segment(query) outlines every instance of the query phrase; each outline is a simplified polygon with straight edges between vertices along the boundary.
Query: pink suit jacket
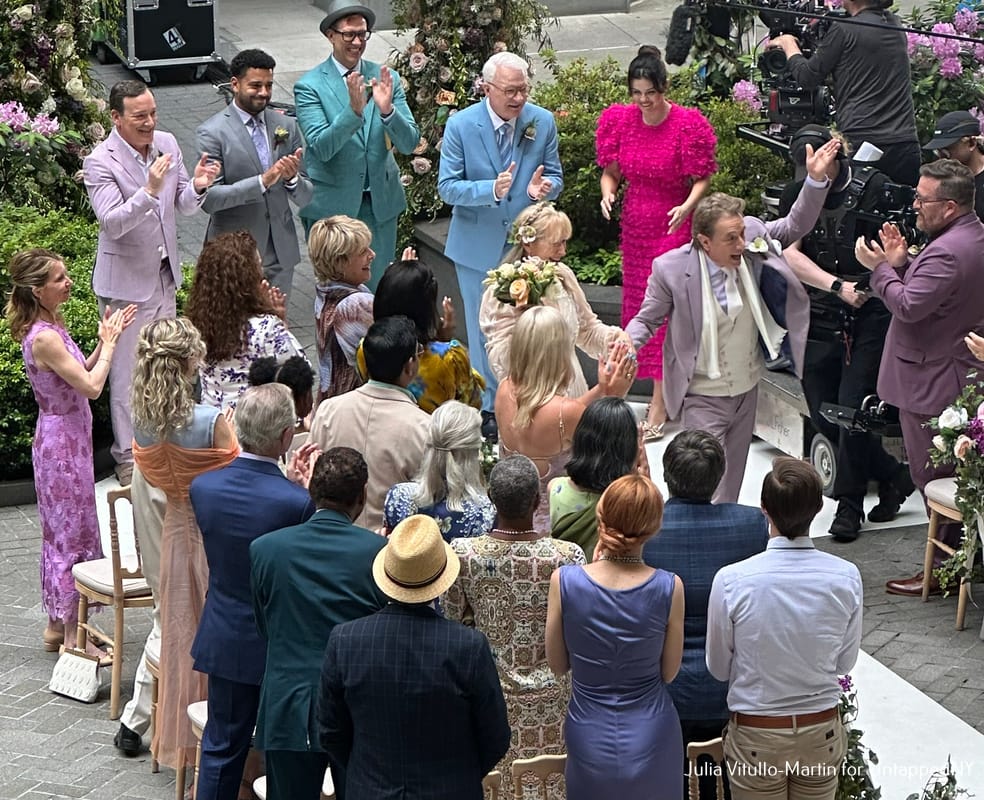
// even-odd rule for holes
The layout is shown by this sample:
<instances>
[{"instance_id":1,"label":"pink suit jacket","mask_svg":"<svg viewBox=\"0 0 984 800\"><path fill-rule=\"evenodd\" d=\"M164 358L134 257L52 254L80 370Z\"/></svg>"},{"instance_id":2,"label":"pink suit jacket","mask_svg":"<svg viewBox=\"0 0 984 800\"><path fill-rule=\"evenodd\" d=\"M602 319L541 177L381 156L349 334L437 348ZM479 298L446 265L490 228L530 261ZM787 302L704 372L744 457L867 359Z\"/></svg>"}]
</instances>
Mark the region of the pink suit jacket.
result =
<instances>
[{"instance_id":1,"label":"pink suit jacket","mask_svg":"<svg viewBox=\"0 0 984 800\"><path fill-rule=\"evenodd\" d=\"M648 340L656 329L669 316L669 323L664 346L664 397L670 418L678 418L695 371L702 327L701 275L698 251L691 242L655 258L641 309L625 329L638 349ZM788 215L782 219L766 222L754 217L745 217L745 240L750 243L759 236L767 242L768 250L765 254L745 253L746 262L759 283L764 302L777 323L789 330L783 350L788 348L797 376L801 378L809 320L809 297L783 257L776 252L773 239L785 248L809 233L816 222L828 189L805 184Z\"/></svg>"},{"instance_id":2,"label":"pink suit jacket","mask_svg":"<svg viewBox=\"0 0 984 800\"><path fill-rule=\"evenodd\" d=\"M984 303L981 299L981 255L984 251L984 225L972 211L956 220L925 247L919 255L897 270L882 262L872 273L871 286L892 314L881 362L877 385L878 397L901 409L918 415L935 416L951 403L968 383L967 372L981 367L963 341L969 331L984 335Z\"/></svg>"},{"instance_id":3,"label":"pink suit jacket","mask_svg":"<svg viewBox=\"0 0 984 800\"><path fill-rule=\"evenodd\" d=\"M172 168L165 176L163 186L156 201L142 189L147 182L143 172L127 145L115 130L85 158L83 166L84 180L93 210L100 224L97 255L93 276L93 289L98 297L139 303L149 300L164 257L168 258L176 287L181 285L181 267L177 243L176 210L185 215L193 214L200 206L202 196L197 195L183 163L181 151L173 134L155 130L153 147L157 152L172 154ZM160 245L163 228L163 253L158 249Z\"/></svg>"}]
</instances>

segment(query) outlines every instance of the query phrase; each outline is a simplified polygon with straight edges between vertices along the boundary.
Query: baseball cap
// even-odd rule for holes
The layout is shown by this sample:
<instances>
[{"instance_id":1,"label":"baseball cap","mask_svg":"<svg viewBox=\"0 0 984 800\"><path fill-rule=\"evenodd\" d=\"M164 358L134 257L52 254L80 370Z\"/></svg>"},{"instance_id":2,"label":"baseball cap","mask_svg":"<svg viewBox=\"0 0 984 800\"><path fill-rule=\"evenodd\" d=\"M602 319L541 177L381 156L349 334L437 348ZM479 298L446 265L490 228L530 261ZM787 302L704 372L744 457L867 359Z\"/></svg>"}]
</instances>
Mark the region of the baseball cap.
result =
<instances>
[{"instance_id":1,"label":"baseball cap","mask_svg":"<svg viewBox=\"0 0 984 800\"><path fill-rule=\"evenodd\" d=\"M967 111L952 111L942 116L936 123L931 140L922 147L928 150L934 150L950 146L965 136L976 136L981 134L981 125L979 119Z\"/></svg>"}]
</instances>

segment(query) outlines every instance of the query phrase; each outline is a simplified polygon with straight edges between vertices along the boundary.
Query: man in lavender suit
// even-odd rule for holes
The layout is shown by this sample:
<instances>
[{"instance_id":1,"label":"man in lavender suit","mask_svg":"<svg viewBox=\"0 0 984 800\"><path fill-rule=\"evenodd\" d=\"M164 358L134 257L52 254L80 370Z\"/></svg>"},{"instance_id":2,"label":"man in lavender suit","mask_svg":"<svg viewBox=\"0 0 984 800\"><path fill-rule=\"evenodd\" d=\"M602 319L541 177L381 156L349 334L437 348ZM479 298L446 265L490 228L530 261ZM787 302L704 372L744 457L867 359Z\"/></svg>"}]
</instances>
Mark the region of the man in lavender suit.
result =
<instances>
[{"instance_id":1,"label":"man in lavender suit","mask_svg":"<svg viewBox=\"0 0 984 800\"><path fill-rule=\"evenodd\" d=\"M984 333L984 306L980 299L981 254L984 250L984 224L976 217L974 176L968 167L953 159L943 159L922 166L913 204L917 212L917 226L931 241L914 259L909 256L907 243L894 223L882 226L879 242L858 240L855 253L860 264L872 270L871 287L892 314L876 386L880 399L897 406L912 480L922 492L929 481L955 474L952 465L936 467L928 464L933 432L925 425L956 399L968 382L967 373L981 367L963 341L969 332ZM887 592L902 595L921 595L925 579L932 593L940 591L938 580L921 572L911 578L888 581ZM937 537L954 548L960 544L961 524L942 524Z\"/></svg>"},{"instance_id":2,"label":"man in lavender suit","mask_svg":"<svg viewBox=\"0 0 984 800\"><path fill-rule=\"evenodd\" d=\"M181 284L181 264L177 244L176 211L189 216L197 210L221 166L209 162L203 153L190 181L175 136L156 129L156 104L152 93L141 80L124 80L112 86L109 102L114 129L83 162L83 175L89 198L100 227L92 287L102 309L137 304L136 318L120 338L109 379L114 440L112 451L121 485L129 484L132 473L132 427L129 395L138 334L144 325L159 318L175 316L175 288Z\"/></svg>"},{"instance_id":3,"label":"man in lavender suit","mask_svg":"<svg viewBox=\"0 0 984 800\"><path fill-rule=\"evenodd\" d=\"M720 440L726 455L725 474L713 497L714 503L737 502L754 427L758 382L764 370L763 346L772 360L786 355L797 374L801 373L809 320L809 298L781 254L781 249L807 234L816 222L830 184L826 174L841 145L833 139L815 150L807 145L807 180L788 216L771 222L743 216L744 201L718 192L702 199L693 215L694 241L655 258L641 309L625 329L638 349L669 316L669 326L664 346L664 396L669 416L675 418L683 411L683 428L705 430Z\"/></svg>"}]
</instances>

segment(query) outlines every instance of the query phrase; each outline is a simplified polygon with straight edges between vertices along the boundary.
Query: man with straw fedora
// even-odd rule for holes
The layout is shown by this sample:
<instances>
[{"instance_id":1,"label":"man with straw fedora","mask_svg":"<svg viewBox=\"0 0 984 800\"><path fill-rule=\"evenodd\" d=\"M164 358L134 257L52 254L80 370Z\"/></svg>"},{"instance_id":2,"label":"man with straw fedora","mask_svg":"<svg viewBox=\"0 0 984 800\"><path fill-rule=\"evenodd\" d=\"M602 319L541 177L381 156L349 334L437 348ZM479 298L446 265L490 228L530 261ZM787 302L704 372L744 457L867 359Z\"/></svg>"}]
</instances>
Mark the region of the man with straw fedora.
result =
<instances>
[{"instance_id":1,"label":"man with straw fedora","mask_svg":"<svg viewBox=\"0 0 984 800\"><path fill-rule=\"evenodd\" d=\"M391 603L371 616L336 626L329 637L322 673L318 713L319 740L333 762L345 766L345 800L402 796L425 797L435 800L483 800L482 779L508 750L510 734L505 705L489 643L481 632L446 619L436 609L436 599L452 585L459 572L459 558L442 538L436 522L429 516L414 515L399 523L373 562L373 580Z\"/></svg>"}]
</instances>

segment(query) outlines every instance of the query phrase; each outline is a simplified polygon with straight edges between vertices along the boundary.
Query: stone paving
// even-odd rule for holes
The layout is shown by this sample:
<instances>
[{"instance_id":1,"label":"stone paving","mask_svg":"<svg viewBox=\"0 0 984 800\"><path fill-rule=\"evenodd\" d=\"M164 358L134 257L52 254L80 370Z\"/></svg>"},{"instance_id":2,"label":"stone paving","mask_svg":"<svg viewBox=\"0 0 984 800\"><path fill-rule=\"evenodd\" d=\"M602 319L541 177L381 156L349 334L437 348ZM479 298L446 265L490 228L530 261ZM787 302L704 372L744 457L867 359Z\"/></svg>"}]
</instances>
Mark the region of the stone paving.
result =
<instances>
[{"instance_id":1,"label":"stone paving","mask_svg":"<svg viewBox=\"0 0 984 800\"><path fill-rule=\"evenodd\" d=\"M174 773L166 768L152 775L148 753L130 760L119 755L111 742L119 723L108 719L108 683L93 706L53 696L46 688L57 655L41 650L41 636L45 617L40 605L38 568L40 536L35 506L0 508L0 710L0 799L89 798L164 800L175 796ZM865 581L864 650L984 734L984 643L979 637L983 610L972 603L968 609L966 631L954 631L956 597L923 602L884 594L885 580L914 573L922 560L926 526L918 525L865 535L852 545L839 545L824 537L817 545L858 563ZM188 161L195 157L194 132L198 123L222 108L223 101L208 83L189 84L165 75L155 90L161 127L176 134ZM653 24L666 25L670 3L646 1L630 14L564 20L568 38L585 40L585 31L600 32L621 61L633 53L640 22L645 22L643 38L662 42L663 32L654 33ZM290 325L301 342L313 352L313 276L307 260L297 267L289 308ZM139 651L150 625L148 612L140 609L127 613L123 700L128 696ZM204 214L179 221L179 238L183 261L196 258L205 231ZM246 37L244 21L227 18L220 50L228 58ZM120 65L95 67L96 74L106 86L129 75ZM595 35L590 50L564 51L596 58L604 54ZM312 15L311 7L287 0L294 13ZM918 734L916 720L900 720ZM561 50L565 39L555 34L555 42ZM316 59L308 48L305 63Z\"/></svg>"}]
</instances>

